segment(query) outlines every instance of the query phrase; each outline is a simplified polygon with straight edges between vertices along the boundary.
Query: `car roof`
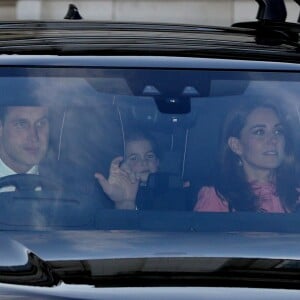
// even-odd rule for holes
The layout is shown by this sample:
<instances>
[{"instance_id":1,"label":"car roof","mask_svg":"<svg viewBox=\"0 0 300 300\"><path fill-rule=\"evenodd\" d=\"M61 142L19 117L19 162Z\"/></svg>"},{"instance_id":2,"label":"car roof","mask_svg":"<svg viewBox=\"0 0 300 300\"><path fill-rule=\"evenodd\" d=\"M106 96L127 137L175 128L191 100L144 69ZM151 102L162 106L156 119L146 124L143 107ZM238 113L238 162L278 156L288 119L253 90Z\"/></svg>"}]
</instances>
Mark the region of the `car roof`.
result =
<instances>
[{"instance_id":1,"label":"car roof","mask_svg":"<svg viewBox=\"0 0 300 300\"><path fill-rule=\"evenodd\" d=\"M300 57L298 39L300 24L271 22L266 25L258 22L236 24L232 27L221 27L173 24L113 22L100 22L73 20L53 22L31 21L0 22L0 54L23 54L86 55L136 55L223 58L274 61L298 62Z\"/></svg>"}]
</instances>

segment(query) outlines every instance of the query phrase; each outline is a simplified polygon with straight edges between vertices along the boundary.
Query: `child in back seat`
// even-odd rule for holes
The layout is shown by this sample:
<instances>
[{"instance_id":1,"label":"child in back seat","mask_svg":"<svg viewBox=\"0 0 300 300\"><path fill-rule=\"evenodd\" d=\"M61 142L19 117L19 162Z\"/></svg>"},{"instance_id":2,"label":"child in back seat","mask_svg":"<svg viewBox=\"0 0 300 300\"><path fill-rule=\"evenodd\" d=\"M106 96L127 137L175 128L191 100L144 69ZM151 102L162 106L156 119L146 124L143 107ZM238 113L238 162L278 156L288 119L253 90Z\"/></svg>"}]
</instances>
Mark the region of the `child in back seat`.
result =
<instances>
[{"instance_id":1,"label":"child in back seat","mask_svg":"<svg viewBox=\"0 0 300 300\"><path fill-rule=\"evenodd\" d=\"M136 209L137 205L136 201L139 188L147 185L149 175L158 171L159 167L159 161L157 147L155 141L148 133L137 131L131 133L126 137L124 157L119 156L112 160L108 180L101 173L96 173L95 176L106 195L113 201L116 209Z\"/></svg>"}]
</instances>

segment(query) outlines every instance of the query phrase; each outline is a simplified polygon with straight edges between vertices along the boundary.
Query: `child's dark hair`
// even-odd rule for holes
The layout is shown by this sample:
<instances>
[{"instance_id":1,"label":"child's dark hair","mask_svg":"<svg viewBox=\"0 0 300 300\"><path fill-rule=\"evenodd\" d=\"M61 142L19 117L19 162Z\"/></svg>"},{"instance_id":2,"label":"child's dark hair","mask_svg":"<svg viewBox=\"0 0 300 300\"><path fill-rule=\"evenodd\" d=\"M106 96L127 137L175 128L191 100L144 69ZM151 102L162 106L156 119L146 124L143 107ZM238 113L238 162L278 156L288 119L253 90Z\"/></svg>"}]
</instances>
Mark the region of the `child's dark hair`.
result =
<instances>
[{"instance_id":1,"label":"child's dark hair","mask_svg":"<svg viewBox=\"0 0 300 300\"><path fill-rule=\"evenodd\" d=\"M148 141L151 144L152 148L153 151L158 158L161 156L157 143L155 139L148 131L144 130L129 130L125 135L125 145L130 142L144 140Z\"/></svg>"}]
</instances>

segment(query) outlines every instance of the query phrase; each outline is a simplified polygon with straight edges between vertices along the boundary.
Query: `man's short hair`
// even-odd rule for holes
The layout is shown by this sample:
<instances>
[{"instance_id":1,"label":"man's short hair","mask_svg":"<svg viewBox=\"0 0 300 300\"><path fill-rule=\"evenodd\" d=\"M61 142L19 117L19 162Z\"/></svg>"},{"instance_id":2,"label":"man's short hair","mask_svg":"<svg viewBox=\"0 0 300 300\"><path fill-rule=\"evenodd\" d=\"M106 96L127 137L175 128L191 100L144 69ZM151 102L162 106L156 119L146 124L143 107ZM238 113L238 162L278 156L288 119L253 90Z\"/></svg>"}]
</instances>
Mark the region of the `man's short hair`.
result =
<instances>
[{"instance_id":1,"label":"man's short hair","mask_svg":"<svg viewBox=\"0 0 300 300\"><path fill-rule=\"evenodd\" d=\"M8 112L9 107L7 106L0 106L0 121L2 124L5 120L5 118Z\"/></svg>"},{"instance_id":2,"label":"man's short hair","mask_svg":"<svg viewBox=\"0 0 300 300\"><path fill-rule=\"evenodd\" d=\"M18 106L0 106L0 121L2 124L5 120L6 116L8 113L10 108L16 107ZM32 105L37 107L39 106L37 105Z\"/></svg>"}]
</instances>

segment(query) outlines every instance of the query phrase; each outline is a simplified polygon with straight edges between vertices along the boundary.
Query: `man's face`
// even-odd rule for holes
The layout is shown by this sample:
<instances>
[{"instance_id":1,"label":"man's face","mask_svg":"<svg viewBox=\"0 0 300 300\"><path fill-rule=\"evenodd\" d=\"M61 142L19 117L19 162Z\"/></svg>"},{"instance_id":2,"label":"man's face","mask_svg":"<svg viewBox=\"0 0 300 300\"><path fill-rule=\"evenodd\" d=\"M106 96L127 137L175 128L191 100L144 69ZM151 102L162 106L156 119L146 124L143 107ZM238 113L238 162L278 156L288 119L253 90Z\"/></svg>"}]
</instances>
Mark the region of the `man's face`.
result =
<instances>
[{"instance_id":1,"label":"man's face","mask_svg":"<svg viewBox=\"0 0 300 300\"><path fill-rule=\"evenodd\" d=\"M4 163L16 172L19 173L24 173L31 169L35 165L39 164L47 152L48 147L49 131L48 108L44 107L34 106L23 107L19 106L20 107L9 107L7 113L4 118L3 122L0 122L0 156Z\"/></svg>"}]
</instances>

